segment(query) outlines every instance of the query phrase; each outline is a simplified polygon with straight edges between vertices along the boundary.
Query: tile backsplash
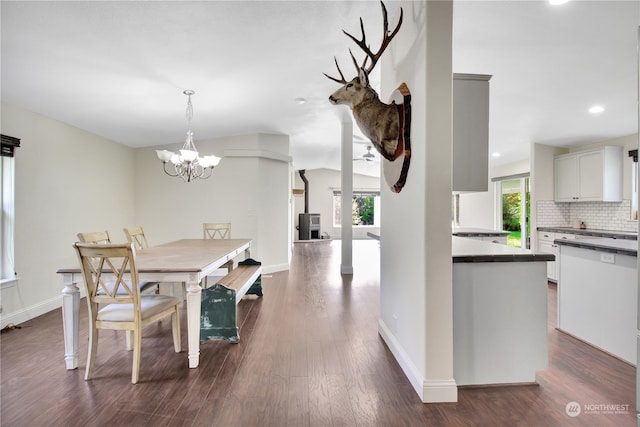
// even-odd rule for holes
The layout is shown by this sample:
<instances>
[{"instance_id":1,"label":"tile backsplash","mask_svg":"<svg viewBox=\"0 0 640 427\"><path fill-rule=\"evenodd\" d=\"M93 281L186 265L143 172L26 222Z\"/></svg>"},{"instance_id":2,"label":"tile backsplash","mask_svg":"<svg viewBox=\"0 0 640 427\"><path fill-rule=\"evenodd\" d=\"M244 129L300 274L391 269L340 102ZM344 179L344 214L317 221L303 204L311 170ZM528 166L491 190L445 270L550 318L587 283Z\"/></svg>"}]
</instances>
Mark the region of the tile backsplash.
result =
<instances>
[{"instance_id":1,"label":"tile backsplash","mask_svg":"<svg viewBox=\"0 0 640 427\"><path fill-rule=\"evenodd\" d=\"M621 202L584 202L576 203L538 200L536 206L537 227L571 227L576 220L584 222L587 228L616 231L637 232L638 228L638 222L630 220L631 204L631 200L624 200Z\"/></svg>"}]
</instances>

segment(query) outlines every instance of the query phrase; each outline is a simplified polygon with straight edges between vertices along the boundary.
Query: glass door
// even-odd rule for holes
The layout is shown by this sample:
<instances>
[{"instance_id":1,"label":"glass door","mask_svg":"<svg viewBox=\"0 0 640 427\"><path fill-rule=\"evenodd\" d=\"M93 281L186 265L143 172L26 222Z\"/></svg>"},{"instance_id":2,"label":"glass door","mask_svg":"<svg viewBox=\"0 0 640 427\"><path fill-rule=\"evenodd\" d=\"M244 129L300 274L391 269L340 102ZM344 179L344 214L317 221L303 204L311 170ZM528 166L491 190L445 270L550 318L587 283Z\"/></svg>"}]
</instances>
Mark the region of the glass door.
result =
<instances>
[{"instance_id":1,"label":"glass door","mask_svg":"<svg viewBox=\"0 0 640 427\"><path fill-rule=\"evenodd\" d=\"M529 177L521 177L519 178L507 179L496 181L496 193L498 196L497 223L501 229L509 232L507 243L510 246L525 248L530 248L530 228L529 224L530 210L530 200Z\"/></svg>"}]
</instances>

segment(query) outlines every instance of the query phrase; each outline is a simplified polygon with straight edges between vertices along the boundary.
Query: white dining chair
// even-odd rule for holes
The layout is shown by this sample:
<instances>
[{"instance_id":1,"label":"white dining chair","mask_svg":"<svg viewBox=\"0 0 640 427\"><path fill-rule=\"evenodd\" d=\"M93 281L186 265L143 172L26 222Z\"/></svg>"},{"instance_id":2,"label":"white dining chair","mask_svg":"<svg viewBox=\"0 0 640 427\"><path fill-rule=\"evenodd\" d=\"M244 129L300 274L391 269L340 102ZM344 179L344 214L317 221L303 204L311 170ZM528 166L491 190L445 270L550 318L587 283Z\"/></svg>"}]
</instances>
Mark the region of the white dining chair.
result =
<instances>
[{"instance_id":1,"label":"white dining chair","mask_svg":"<svg viewBox=\"0 0 640 427\"><path fill-rule=\"evenodd\" d=\"M231 223L203 223L203 235L204 239L230 239L231 235ZM233 270L234 266L234 262L232 258L224 264L219 268L226 269L227 273ZM205 288L207 285L207 280L205 277Z\"/></svg>"},{"instance_id":2,"label":"white dining chair","mask_svg":"<svg viewBox=\"0 0 640 427\"><path fill-rule=\"evenodd\" d=\"M85 373L85 380L90 380L93 374L94 364L98 347L98 329L124 330L131 333L133 344L133 356L131 381L134 385L139 380L142 342L142 333L144 326L171 315L174 349L177 354L181 349L179 299L171 296L158 294L141 294L140 290L135 248L132 243L111 244L107 243L76 243L74 246L80 262L86 288L89 319L89 339L87 363Z\"/></svg>"}]
</instances>

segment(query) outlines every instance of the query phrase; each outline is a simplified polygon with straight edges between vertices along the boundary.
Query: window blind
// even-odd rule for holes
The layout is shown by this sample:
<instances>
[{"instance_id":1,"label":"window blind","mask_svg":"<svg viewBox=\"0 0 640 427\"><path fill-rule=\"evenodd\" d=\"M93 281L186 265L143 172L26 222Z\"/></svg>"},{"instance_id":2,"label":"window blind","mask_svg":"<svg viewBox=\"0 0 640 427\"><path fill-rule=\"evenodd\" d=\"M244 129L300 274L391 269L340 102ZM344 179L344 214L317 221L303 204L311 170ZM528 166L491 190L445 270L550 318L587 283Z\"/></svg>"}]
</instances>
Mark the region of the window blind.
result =
<instances>
[{"instance_id":1,"label":"window blind","mask_svg":"<svg viewBox=\"0 0 640 427\"><path fill-rule=\"evenodd\" d=\"M16 148L20 146L20 139L13 137L5 135L0 135L1 137L0 141L1 141L0 145L1 149L1 157L14 157L14 152Z\"/></svg>"}]
</instances>

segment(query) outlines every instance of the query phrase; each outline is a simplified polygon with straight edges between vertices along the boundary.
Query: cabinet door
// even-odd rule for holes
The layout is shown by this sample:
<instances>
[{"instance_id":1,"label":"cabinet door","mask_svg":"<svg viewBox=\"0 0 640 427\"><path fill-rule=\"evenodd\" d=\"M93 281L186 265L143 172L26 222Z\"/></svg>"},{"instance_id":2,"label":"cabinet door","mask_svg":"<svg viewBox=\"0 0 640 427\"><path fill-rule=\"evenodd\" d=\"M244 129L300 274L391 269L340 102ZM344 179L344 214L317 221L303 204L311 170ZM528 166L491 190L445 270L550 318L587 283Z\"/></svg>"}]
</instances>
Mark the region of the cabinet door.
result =
<instances>
[{"instance_id":1,"label":"cabinet door","mask_svg":"<svg viewBox=\"0 0 640 427\"><path fill-rule=\"evenodd\" d=\"M597 201L603 199L604 165L604 155L603 151L592 151L587 153L577 154L578 184L577 198L581 201Z\"/></svg>"},{"instance_id":2,"label":"cabinet door","mask_svg":"<svg viewBox=\"0 0 640 427\"><path fill-rule=\"evenodd\" d=\"M489 80L491 76L481 75L454 74L453 87L453 122L452 135L453 139L452 154L452 191L475 191L484 192L488 191L488 166L489 104Z\"/></svg>"},{"instance_id":3,"label":"cabinet door","mask_svg":"<svg viewBox=\"0 0 640 427\"><path fill-rule=\"evenodd\" d=\"M557 157L555 160L555 166L554 170L555 174L555 192L554 197L555 201L575 201L577 196L577 163L575 154L570 156Z\"/></svg>"}]
</instances>

